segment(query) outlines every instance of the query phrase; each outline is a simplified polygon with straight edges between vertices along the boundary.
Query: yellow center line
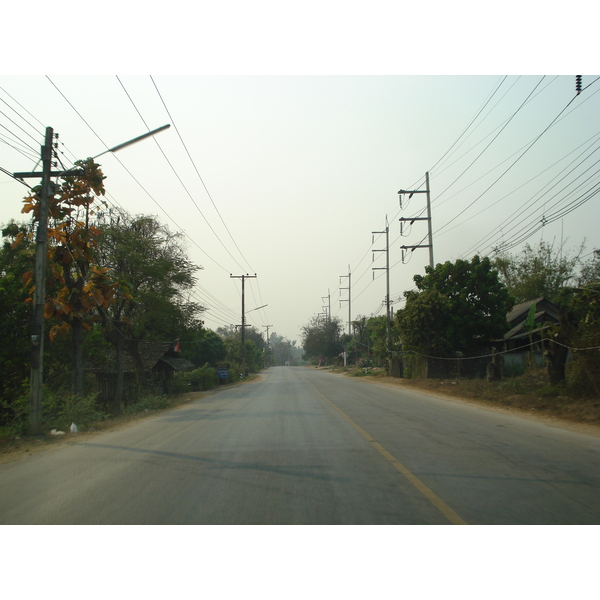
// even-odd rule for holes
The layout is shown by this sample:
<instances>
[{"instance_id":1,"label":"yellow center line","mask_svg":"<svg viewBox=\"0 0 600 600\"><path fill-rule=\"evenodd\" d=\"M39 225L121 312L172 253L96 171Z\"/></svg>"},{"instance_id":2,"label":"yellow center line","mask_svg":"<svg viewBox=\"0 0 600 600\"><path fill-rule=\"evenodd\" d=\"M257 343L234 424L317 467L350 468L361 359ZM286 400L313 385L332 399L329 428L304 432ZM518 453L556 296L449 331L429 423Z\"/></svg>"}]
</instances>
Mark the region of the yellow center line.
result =
<instances>
[{"instance_id":1,"label":"yellow center line","mask_svg":"<svg viewBox=\"0 0 600 600\"><path fill-rule=\"evenodd\" d=\"M359 433L383 456L418 490L453 524L460 525L468 525L465 521L427 486L375 440L330 400L326 397L311 383L314 390L329 404Z\"/></svg>"}]
</instances>

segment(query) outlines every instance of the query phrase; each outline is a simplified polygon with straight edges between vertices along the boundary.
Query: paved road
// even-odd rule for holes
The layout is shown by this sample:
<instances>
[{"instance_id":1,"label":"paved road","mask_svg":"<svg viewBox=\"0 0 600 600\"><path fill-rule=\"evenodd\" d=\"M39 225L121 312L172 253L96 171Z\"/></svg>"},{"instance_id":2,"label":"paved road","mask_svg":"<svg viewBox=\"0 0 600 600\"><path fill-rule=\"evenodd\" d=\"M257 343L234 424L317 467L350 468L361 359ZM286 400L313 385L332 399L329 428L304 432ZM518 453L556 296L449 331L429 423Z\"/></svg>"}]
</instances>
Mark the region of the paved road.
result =
<instances>
[{"instance_id":1,"label":"paved road","mask_svg":"<svg viewBox=\"0 0 600 600\"><path fill-rule=\"evenodd\" d=\"M126 428L0 466L0 524L575 524L600 524L600 438L566 431L523 419L452 402L421 393L366 382L306 368L279 367L268 370L261 381L222 390L203 399Z\"/></svg>"}]
</instances>

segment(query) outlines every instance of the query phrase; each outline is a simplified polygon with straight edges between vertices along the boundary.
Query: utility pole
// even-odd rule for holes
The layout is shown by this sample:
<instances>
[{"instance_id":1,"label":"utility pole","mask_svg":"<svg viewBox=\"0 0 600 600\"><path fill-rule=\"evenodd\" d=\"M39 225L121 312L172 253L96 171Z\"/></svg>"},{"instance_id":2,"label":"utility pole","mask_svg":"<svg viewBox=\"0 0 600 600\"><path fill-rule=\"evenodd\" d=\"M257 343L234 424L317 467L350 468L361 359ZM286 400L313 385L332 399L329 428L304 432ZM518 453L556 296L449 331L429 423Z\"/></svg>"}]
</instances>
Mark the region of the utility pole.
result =
<instances>
[{"instance_id":1,"label":"utility pole","mask_svg":"<svg viewBox=\"0 0 600 600\"><path fill-rule=\"evenodd\" d=\"M29 430L29 435L39 435L41 432L42 412L41 408L42 400L43 369L44 331L44 313L47 255L47 228L49 199L51 195L50 184L50 176L52 164L52 153L54 133L52 127L46 127L45 142L41 149L42 170L42 182L38 225L36 235L36 247L34 276L35 280L34 303L31 339L31 368ZM14 174L22 178L26 176L39 177L39 173L22 174Z\"/></svg>"},{"instance_id":2,"label":"utility pole","mask_svg":"<svg viewBox=\"0 0 600 600\"><path fill-rule=\"evenodd\" d=\"M58 171L52 171L52 166L57 165L52 161L55 135L52 127L46 127L45 141L41 149L42 172L22 172L12 174L16 179L33 178L41 178L40 202L36 240L34 275L35 282L33 316L31 332L31 343L30 362L31 366L29 427L28 431L30 435L40 435L42 426L42 403L44 332L44 314L47 258L47 228L49 208L49 201L54 193L54 187L50 180L53 177L68 175L80 175L84 172L80 170Z\"/></svg>"},{"instance_id":3,"label":"utility pole","mask_svg":"<svg viewBox=\"0 0 600 600\"><path fill-rule=\"evenodd\" d=\"M251 278L255 278L258 276L256 274L252 276L248 275L234 276L230 273L230 278L237 278L242 280L242 313L241 336L241 346L242 368L242 379L245 378L245 326L246 328L245 319L245 279Z\"/></svg>"},{"instance_id":4,"label":"utility pole","mask_svg":"<svg viewBox=\"0 0 600 600\"><path fill-rule=\"evenodd\" d=\"M321 307L326 311L326 318L327 322L330 322L331 318L331 300L330 292L328 289L328 296L324 297L322 297L322 301L328 300L328 304L329 305Z\"/></svg>"},{"instance_id":5,"label":"utility pole","mask_svg":"<svg viewBox=\"0 0 600 600\"><path fill-rule=\"evenodd\" d=\"M52 167L57 164L53 159L55 144L53 140L58 137L52 127L46 127L45 141L41 149L42 172L21 172L12 174L15 179L42 178L38 224L36 235L36 248L34 274L35 285L30 358L31 367L30 394L29 435L37 435L41 433L42 421L43 352L44 348L44 313L47 258L47 237L49 205L50 198L54 195L55 186L49 180L54 177L75 176L81 176L85 174L82 169L71 169L60 171L52 171ZM107 150L92 158L97 157L108 152L115 152L119 150L153 135L170 127L166 125Z\"/></svg>"},{"instance_id":6,"label":"utility pole","mask_svg":"<svg viewBox=\"0 0 600 600\"><path fill-rule=\"evenodd\" d=\"M262 326L266 328L266 351L267 349L266 358L267 366L269 366L269 361L268 357L269 351L269 328L273 327L273 325L264 325Z\"/></svg>"},{"instance_id":7,"label":"utility pole","mask_svg":"<svg viewBox=\"0 0 600 600\"><path fill-rule=\"evenodd\" d=\"M405 194L409 194L409 199L415 194L426 193L427 209L427 218L401 218L398 220L402 223L407 221L411 223L417 221L428 220L428 239L429 243L425 245L401 246L403 253L402 257L404 261L404 251L408 249L412 251L417 248L429 248L429 262L432 269L434 268L433 243L432 230L431 207L429 179L429 173L426 172L426 190L399 190L398 193L400 196L400 205L402 205L402 196Z\"/></svg>"},{"instance_id":8,"label":"utility pole","mask_svg":"<svg viewBox=\"0 0 600 600\"><path fill-rule=\"evenodd\" d=\"M374 243L374 234L381 234L385 233L386 237L386 248L382 250L373 250L372 252L386 252L386 267L379 267L377 268L373 267L372 270L386 270L386 298L385 302L386 306L387 330L387 345L389 370L391 374L392 367L391 340L391 326L390 303L390 277L389 254L389 225L386 215L386 227L384 231L376 232L372 232L372 243Z\"/></svg>"},{"instance_id":9,"label":"utility pole","mask_svg":"<svg viewBox=\"0 0 600 600\"><path fill-rule=\"evenodd\" d=\"M348 332L350 336L352 335L351 330L351 275L350 264L348 267L348 275L340 276L339 275L340 279L344 278L348 278L348 288L340 288L340 290L348 290L348 294L349 296L347 300L344 299L340 299L340 306L343 301L348 301Z\"/></svg>"}]
</instances>

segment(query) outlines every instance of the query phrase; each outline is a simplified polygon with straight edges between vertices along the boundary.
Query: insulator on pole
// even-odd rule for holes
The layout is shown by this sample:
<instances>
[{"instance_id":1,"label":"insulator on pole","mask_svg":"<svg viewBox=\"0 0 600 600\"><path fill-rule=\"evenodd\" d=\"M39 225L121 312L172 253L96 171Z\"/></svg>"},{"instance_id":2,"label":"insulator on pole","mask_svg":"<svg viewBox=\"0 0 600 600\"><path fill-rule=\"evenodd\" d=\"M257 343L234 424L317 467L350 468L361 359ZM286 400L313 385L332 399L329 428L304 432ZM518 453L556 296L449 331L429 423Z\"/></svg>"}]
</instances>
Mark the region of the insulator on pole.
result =
<instances>
[{"instance_id":1,"label":"insulator on pole","mask_svg":"<svg viewBox=\"0 0 600 600\"><path fill-rule=\"evenodd\" d=\"M582 76L580 75L576 75L576 92L578 96L581 93L582 89Z\"/></svg>"}]
</instances>

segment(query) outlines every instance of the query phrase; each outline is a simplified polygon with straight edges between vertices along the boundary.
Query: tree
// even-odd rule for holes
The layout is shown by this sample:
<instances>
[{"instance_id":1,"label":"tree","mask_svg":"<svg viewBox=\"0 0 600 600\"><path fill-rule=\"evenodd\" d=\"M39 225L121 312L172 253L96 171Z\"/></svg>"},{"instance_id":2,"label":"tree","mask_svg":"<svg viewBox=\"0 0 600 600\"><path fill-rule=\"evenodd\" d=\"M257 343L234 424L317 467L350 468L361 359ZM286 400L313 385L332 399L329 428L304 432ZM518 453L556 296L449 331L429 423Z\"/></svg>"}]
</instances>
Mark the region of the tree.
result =
<instances>
[{"instance_id":1,"label":"tree","mask_svg":"<svg viewBox=\"0 0 600 600\"><path fill-rule=\"evenodd\" d=\"M74 163L83 174L66 176L48 201L48 277L44 315L47 320L53 318L57 321L49 331L49 338L52 342L57 335L66 336L71 333L72 357L72 394L83 395L83 331L89 329L97 314L97 307L106 308L111 301L115 292L115 286L104 270L98 267L95 261L95 251L97 247L99 231L91 222L94 212L94 205L105 192L103 181L105 177L97 164L91 159ZM41 186L36 186L24 200L23 213L32 213L34 221L39 220ZM34 272L30 269L23 277L23 282L33 296ZM14 241L17 246L26 238L23 231Z\"/></svg>"},{"instance_id":2,"label":"tree","mask_svg":"<svg viewBox=\"0 0 600 600\"><path fill-rule=\"evenodd\" d=\"M287 363L291 365L297 364L295 353L296 349L296 341L291 341L275 332L270 335L269 343L270 351L272 355L272 364L277 365L283 365Z\"/></svg>"},{"instance_id":3,"label":"tree","mask_svg":"<svg viewBox=\"0 0 600 600\"><path fill-rule=\"evenodd\" d=\"M528 243L518 256L513 256L506 254L497 257L494 261L494 266L499 272L501 281L505 283L517 304L543 297L552 302L556 303L561 289L576 281L577 274L576 270L580 262L580 257L583 250L583 244L575 255L564 252L562 244L557 250L552 244L542 241L533 249ZM593 262L589 268L593 270Z\"/></svg>"},{"instance_id":4,"label":"tree","mask_svg":"<svg viewBox=\"0 0 600 600\"><path fill-rule=\"evenodd\" d=\"M124 376L123 371L124 351L130 355L138 371L142 372L144 367L138 344L142 340L166 341L180 338L185 330L201 330L202 324L200 317L203 308L196 303L185 300L185 294L195 283L194 272L199 268L188 259L179 234L173 234L153 216L131 216L124 212L110 214L108 222L99 223L100 235L97 248L98 261L117 284L113 302L108 306L99 308L107 339L115 347L117 376L117 381L114 411L118 412L123 395Z\"/></svg>"},{"instance_id":5,"label":"tree","mask_svg":"<svg viewBox=\"0 0 600 600\"><path fill-rule=\"evenodd\" d=\"M218 363L223 362L226 356L227 350L224 342L220 335L210 330L203 330L201 336L194 340L190 340L189 344L182 346L182 357L187 359L197 366L201 366L207 363L212 366L216 366Z\"/></svg>"},{"instance_id":6,"label":"tree","mask_svg":"<svg viewBox=\"0 0 600 600\"><path fill-rule=\"evenodd\" d=\"M460 346L454 346L454 342L450 336L443 334L450 330L452 318L452 310L449 298L441 293L436 288L409 295L404 309L397 312L395 324L400 333L404 349L409 350L416 350L423 353L435 356L448 356Z\"/></svg>"},{"instance_id":7,"label":"tree","mask_svg":"<svg viewBox=\"0 0 600 600\"><path fill-rule=\"evenodd\" d=\"M570 322L566 328L562 326L558 333L563 335L571 346L580 350L573 352L573 357L570 365L568 379L570 386L578 393L596 398L600 397L600 277L594 281L589 280L585 288L578 289L575 294L569 310L565 316L565 320L570 316ZM551 384L559 383L565 379L564 367L561 376Z\"/></svg>"},{"instance_id":8,"label":"tree","mask_svg":"<svg viewBox=\"0 0 600 600\"><path fill-rule=\"evenodd\" d=\"M331 364L336 356L337 358L343 350L342 333L343 335L343 326L341 320L336 317L329 319L321 319L316 316L310 319L309 323L303 326L301 330L302 334L302 343L304 350L304 355L305 359L320 363Z\"/></svg>"},{"instance_id":9,"label":"tree","mask_svg":"<svg viewBox=\"0 0 600 600\"><path fill-rule=\"evenodd\" d=\"M509 328L505 317L514 304L506 286L499 280L497 272L488 258L481 259L476 255L471 261L458 260L454 263L439 264L433 269L429 266L425 267L426 275L415 275L414 280L418 291L405 291L406 307L397 313L397 321L403 345L427 354L446 356L455 351L469 351L488 341L501 337Z\"/></svg>"},{"instance_id":10,"label":"tree","mask_svg":"<svg viewBox=\"0 0 600 600\"><path fill-rule=\"evenodd\" d=\"M22 274L30 268L34 254L34 244L30 242L23 242L18 247L14 247L14 240L21 233L26 240L27 226L12 221L2 229L3 242L0 248L0 335L3 342L0 346L0 426L7 425L18 419L15 409L15 402L23 393L28 381L30 370L29 356L32 313L31 305L25 302L29 296L22 283Z\"/></svg>"}]
</instances>

